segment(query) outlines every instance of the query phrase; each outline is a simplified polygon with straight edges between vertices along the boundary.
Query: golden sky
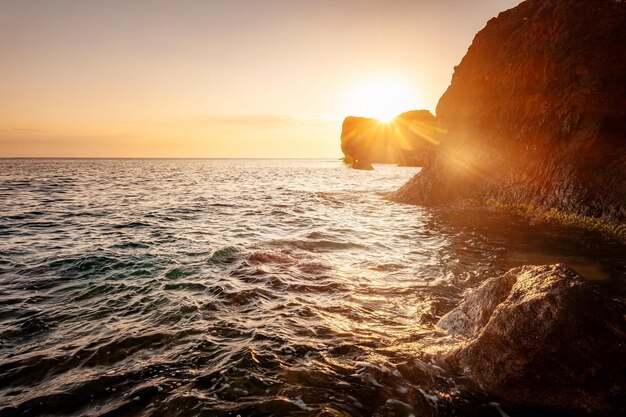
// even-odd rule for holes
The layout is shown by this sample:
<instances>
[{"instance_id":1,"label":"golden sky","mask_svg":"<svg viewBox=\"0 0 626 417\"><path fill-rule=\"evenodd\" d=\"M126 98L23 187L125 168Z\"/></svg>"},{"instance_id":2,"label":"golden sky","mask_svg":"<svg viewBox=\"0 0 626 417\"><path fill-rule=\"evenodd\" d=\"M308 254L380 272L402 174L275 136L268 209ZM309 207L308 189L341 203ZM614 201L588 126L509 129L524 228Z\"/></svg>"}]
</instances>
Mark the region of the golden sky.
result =
<instances>
[{"instance_id":1,"label":"golden sky","mask_svg":"<svg viewBox=\"0 0 626 417\"><path fill-rule=\"evenodd\" d=\"M520 0L386 0L332 1L250 0L106 0L0 0L0 156L96 157L338 157L341 121L347 114L387 117L390 112L425 108L434 111L438 99L448 85L454 67L461 60L475 33L500 11L514 7Z\"/></svg>"}]
</instances>

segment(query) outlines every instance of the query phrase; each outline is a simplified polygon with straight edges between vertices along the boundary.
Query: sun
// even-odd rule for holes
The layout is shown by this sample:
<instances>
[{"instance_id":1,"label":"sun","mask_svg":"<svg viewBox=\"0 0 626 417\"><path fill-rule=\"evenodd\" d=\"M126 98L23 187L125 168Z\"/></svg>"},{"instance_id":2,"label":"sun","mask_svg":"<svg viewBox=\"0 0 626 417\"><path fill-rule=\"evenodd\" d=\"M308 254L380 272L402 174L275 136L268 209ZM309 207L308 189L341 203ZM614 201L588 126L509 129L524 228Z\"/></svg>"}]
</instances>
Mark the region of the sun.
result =
<instances>
[{"instance_id":1,"label":"sun","mask_svg":"<svg viewBox=\"0 0 626 417\"><path fill-rule=\"evenodd\" d=\"M355 85L348 93L346 101L346 114L348 115L375 118L384 123L389 122L402 112L420 108L420 101L415 87L409 82L398 76L392 75L378 75L363 79Z\"/></svg>"}]
</instances>

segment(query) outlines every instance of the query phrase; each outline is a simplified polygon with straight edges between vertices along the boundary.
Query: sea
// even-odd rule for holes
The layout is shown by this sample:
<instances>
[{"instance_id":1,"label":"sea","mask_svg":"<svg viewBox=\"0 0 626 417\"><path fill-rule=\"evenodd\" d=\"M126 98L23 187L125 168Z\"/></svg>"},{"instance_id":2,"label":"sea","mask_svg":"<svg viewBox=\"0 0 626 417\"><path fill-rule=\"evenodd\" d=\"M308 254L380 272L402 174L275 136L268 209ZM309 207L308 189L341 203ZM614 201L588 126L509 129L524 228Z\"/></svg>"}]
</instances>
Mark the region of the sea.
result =
<instances>
[{"instance_id":1,"label":"sea","mask_svg":"<svg viewBox=\"0 0 626 417\"><path fill-rule=\"evenodd\" d=\"M201 159L0 159L0 416L372 416L517 415L516 410L487 396L460 375L448 370L431 351L443 336L436 321L461 301L463 293L517 265L566 262L602 291L622 300L626 299L624 246L592 233L554 225L531 225L524 219L483 208L422 207L395 203L385 198L421 169L377 164L374 171L352 170L337 160Z\"/></svg>"}]
</instances>

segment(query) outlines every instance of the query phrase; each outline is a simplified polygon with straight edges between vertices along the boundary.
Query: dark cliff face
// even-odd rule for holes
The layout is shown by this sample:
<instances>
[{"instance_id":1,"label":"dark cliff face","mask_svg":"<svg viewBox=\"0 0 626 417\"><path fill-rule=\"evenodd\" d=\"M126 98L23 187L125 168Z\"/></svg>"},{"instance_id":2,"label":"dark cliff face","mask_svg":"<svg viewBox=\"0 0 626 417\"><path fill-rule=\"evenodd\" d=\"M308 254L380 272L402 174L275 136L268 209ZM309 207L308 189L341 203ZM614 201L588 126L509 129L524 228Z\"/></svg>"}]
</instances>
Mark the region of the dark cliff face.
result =
<instances>
[{"instance_id":1,"label":"dark cliff face","mask_svg":"<svg viewBox=\"0 0 626 417\"><path fill-rule=\"evenodd\" d=\"M432 147L435 130L435 118L428 110L416 110L403 113L388 123L382 123L376 119L350 116L344 119L341 137L341 149L345 156L354 160L381 163L392 163L402 165L421 166L428 150Z\"/></svg>"},{"instance_id":2,"label":"dark cliff face","mask_svg":"<svg viewBox=\"0 0 626 417\"><path fill-rule=\"evenodd\" d=\"M626 2L613 0L529 0L491 20L484 29L478 33L462 62L456 67L451 84L437 105L437 121L444 134L440 134L441 145L432 153L421 172L391 197L398 201L420 204L483 203L489 202L557 209L565 213L603 218L620 222L626 221Z\"/></svg>"}]
</instances>

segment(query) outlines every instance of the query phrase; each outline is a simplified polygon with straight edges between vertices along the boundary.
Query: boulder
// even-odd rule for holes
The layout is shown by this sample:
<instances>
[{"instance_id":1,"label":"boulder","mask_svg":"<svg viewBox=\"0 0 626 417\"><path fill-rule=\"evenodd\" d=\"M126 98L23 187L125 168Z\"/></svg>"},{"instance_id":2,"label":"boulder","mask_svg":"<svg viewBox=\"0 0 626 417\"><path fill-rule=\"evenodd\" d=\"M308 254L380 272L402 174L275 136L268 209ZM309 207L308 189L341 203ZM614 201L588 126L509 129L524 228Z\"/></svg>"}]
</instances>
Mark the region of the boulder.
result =
<instances>
[{"instance_id":1,"label":"boulder","mask_svg":"<svg viewBox=\"0 0 626 417\"><path fill-rule=\"evenodd\" d=\"M626 311L622 304L601 294L573 270L562 264L544 266L526 266L513 269L501 276L487 280L476 290L468 294L462 304L441 318L438 324L459 341L445 356L451 365L463 371L468 378L487 392L513 404L546 407L565 412L626 415Z\"/></svg>"},{"instance_id":2,"label":"boulder","mask_svg":"<svg viewBox=\"0 0 626 417\"><path fill-rule=\"evenodd\" d=\"M351 168L359 170L372 170L374 169L371 163L367 161L363 160L355 160L350 166Z\"/></svg>"},{"instance_id":3,"label":"boulder","mask_svg":"<svg viewBox=\"0 0 626 417\"><path fill-rule=\"evenodd\" d=\"M626 221L626 48L626 2L613 0L528 0L490 20L476 36L462 61L455 69L451 83L437 105L437 138L441 143L428 157L421 172L390 197L396 201L427 205L471 204L522 207L542 214L554 209L552 217L601 219L620 224Z\"/></svg>"},{"instance_id":4,"label":"boulder","mask_svg":"<svg viewBox=\"0 0 626 417\"><path fill-rule=\"evenodd\" d=\"M388 123L381 122L376 119L350 116L343 120L341 138L341 148L346 160L366 160L375 163L390 163L405 166L421 166L426 158L426 154L433 146L435 123L435 117L427 110L416 110L403 113Z\"/></svg>"}]
</instances>

